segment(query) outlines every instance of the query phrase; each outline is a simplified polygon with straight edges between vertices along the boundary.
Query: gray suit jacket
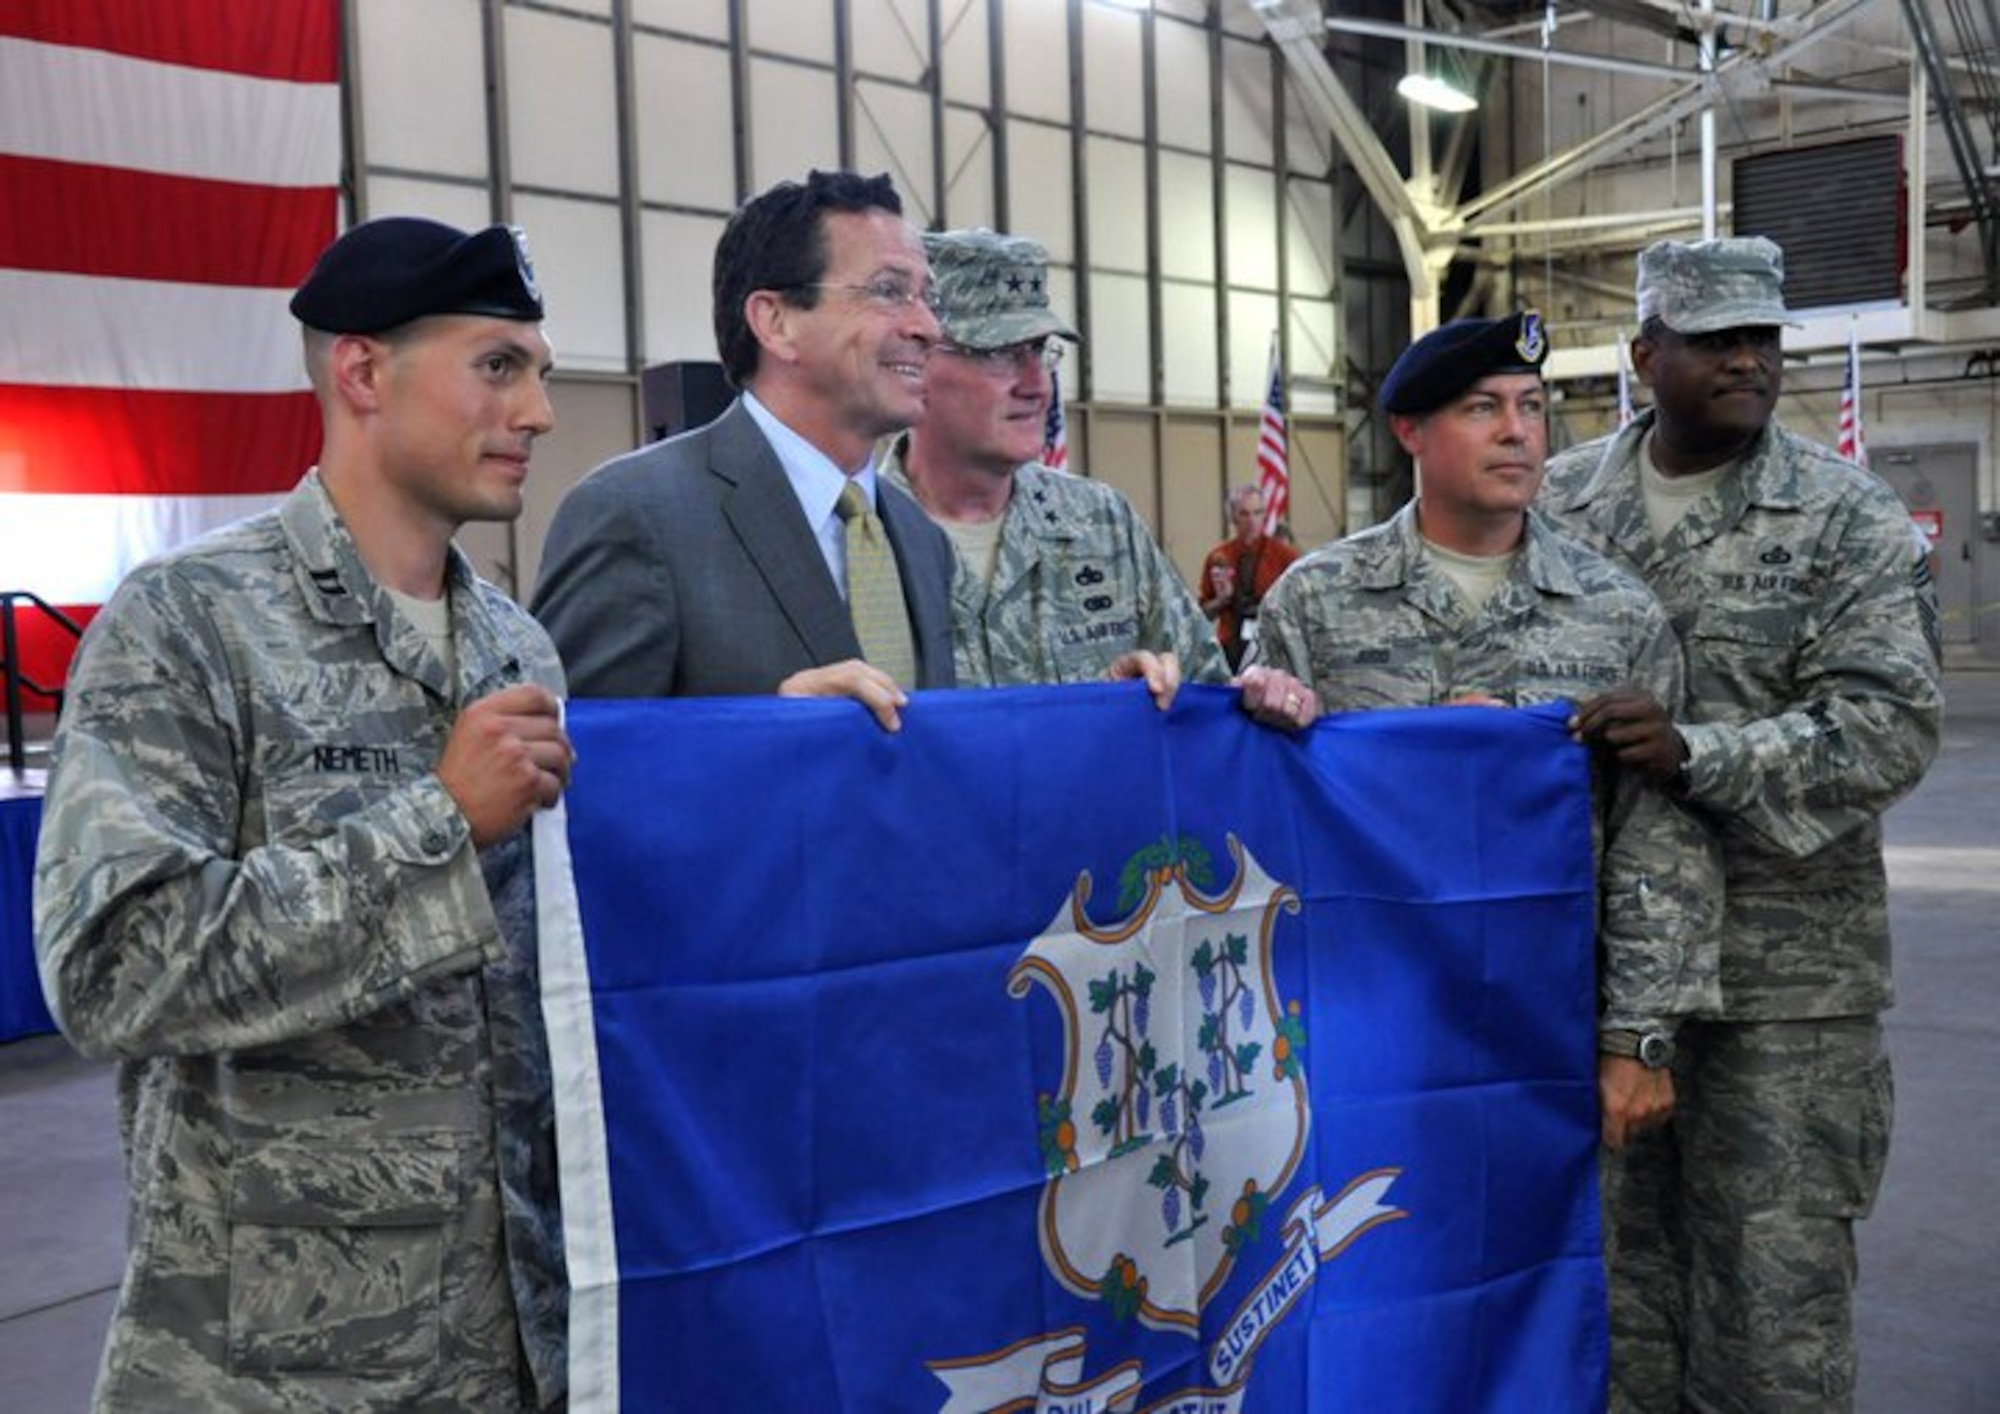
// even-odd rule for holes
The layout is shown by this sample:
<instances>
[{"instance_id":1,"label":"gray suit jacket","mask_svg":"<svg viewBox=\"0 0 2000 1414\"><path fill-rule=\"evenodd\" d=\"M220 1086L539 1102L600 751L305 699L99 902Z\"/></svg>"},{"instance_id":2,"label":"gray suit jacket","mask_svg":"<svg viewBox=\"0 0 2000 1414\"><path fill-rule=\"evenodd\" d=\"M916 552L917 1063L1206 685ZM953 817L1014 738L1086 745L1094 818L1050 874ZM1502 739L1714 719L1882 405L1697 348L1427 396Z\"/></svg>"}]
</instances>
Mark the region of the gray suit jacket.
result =
<instances>
[{"instance_id":1,"label":"gray suit jacket","mask_svg":"<svg viewBox=\"0 0 2000 1414\"><path fill-rule=\"evenodd\" d=\"M862 656L843 600L774 451L739 400L714 423L615 459L591 473L565 497L552 523L531 608L554 638L575 697L765 695L794 672ZM896 554L911 617L920 689L955 686L950 619L950 588L954 562L949 542L906 494L878 481L878 510Z\"/></svg>"}]
</instances>

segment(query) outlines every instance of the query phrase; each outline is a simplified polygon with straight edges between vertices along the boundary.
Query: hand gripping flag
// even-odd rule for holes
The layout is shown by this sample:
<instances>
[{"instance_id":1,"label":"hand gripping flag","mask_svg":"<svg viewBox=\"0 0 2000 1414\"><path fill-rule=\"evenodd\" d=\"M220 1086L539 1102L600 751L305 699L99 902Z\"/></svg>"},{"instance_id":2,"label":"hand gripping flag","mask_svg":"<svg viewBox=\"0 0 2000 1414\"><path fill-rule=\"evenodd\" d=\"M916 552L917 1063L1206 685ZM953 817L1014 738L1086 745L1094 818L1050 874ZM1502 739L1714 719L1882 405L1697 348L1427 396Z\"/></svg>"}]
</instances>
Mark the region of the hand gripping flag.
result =
<instances>
[{"instance_id":1,"label":"hand gripping flag","mask_svg":"<svg viewBox=\"0 0 2000 1414\"><path fill-rule=\"evenodd\" d=\"M1298 739L1250 724L1227 689L1185 687L1169 715L1124 684L917 695L898 734L880 733L851 702L760 700L572 703L578 762L565 805L536 821L544 994L556 1071L572 1305L572 1409L826 1414L914 1411L1587 1411L1603 1402L1606 1331L1597 1210L1592 868L1586 758L1565 736L1563 709L1348 713Z\"/></svg>"}]
</instances>

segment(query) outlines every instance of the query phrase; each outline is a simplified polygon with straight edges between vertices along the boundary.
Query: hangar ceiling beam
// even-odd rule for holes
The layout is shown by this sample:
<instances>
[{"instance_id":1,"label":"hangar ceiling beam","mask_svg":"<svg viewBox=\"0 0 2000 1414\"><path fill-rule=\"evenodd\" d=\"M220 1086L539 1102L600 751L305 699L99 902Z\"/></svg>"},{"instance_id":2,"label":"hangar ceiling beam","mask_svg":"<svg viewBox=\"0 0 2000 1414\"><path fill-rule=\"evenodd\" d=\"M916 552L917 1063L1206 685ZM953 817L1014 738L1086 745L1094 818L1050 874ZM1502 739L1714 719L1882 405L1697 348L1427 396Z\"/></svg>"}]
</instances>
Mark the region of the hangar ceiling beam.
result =
<instances>
[{"instance_id":1,"label":"hangar ceiling beam","mask_svg":"<svg viewBox=\"0 0 2000 1414\"><path fill-rule=\"evenodd\" d=\"M1435 327L1439 318L1440 277L1452 258L1456 241L1438 234L1435 203L1422 202L1322 52L1326 30L1319 0L1250 0L1283 56L1305 105L1328 128L1385 219L1396 240L1410 284L1411 327L1417 331Z\"/></svg>"}]
</instances>

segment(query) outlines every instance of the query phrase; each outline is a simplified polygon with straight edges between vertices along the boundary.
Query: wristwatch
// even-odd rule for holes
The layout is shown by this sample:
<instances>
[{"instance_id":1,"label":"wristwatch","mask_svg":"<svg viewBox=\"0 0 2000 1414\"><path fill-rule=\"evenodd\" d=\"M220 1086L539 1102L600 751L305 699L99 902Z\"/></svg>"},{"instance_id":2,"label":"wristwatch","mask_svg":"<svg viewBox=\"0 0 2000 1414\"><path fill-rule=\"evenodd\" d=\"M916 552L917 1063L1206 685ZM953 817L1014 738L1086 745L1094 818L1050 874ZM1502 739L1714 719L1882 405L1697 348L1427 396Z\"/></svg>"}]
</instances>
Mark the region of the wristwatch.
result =
<instances>
[{"instance_id":1,"label":"wristwatch","mask_svg":"<svg viewBox=\"0 0 2000 1414\"><path fill-rule=\"evenodd\" d=\"M1637 1059L1648 1069L1663 1069L1672 1064L1675 1052L1675 1044L1671 1033L1660 1031L1642 1032L1618 1030L1599 1033L1599 1053Z\"/></svg>"}]
</instances>

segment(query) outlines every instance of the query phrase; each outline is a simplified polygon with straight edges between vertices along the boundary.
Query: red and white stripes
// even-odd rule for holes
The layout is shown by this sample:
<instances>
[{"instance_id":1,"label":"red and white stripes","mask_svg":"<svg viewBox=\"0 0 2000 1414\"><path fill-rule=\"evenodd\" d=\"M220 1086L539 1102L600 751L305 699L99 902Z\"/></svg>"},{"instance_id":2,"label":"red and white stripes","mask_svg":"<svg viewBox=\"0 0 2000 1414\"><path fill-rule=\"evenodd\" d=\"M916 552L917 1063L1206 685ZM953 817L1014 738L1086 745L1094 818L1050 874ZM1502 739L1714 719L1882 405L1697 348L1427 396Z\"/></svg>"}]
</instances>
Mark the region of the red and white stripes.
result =
<instances>
[{"instance_id":1,"label":"red and white stripes","mask_svg":"<svg viewBox=\"0 0 2000 1414\"><path fill-rule=\"evenodd\" d=\"M1862 418L1858 324L1851 322L1849 343L1839 415L1837 451L1840 455L1866 468L1868 462Z\"/></svg>"},{"instance_id":2,"label":"red and white stripes","mask_svg":"<svg viewBox=\"0 0 2000 1414\"><path fill-rule=\"evenodd\" d=\"M137 561L272 502L295 482L317 451L318 424L286 300L336 229L341 151L338 0L10 0L0 11L0 278L0 589L25 589L87 614ZM25 654L31 672L47 681L46 651Z\"/></svg>"},{"instance_id":3,"label":"red and white stripes","mask_svg":"<svg viewBox=\"0 0 2000 1414\"><path fill-rule=\"evenodd\" d=\"M1289 459L1283 396L1283 373L1279 340L1273 333L1267 392L1260 418L1256 461L1259 485L1265 499L1265 511L1262 534L1274 535L1287 518L1289 507Z\"/></svg>"}]
</instances>

